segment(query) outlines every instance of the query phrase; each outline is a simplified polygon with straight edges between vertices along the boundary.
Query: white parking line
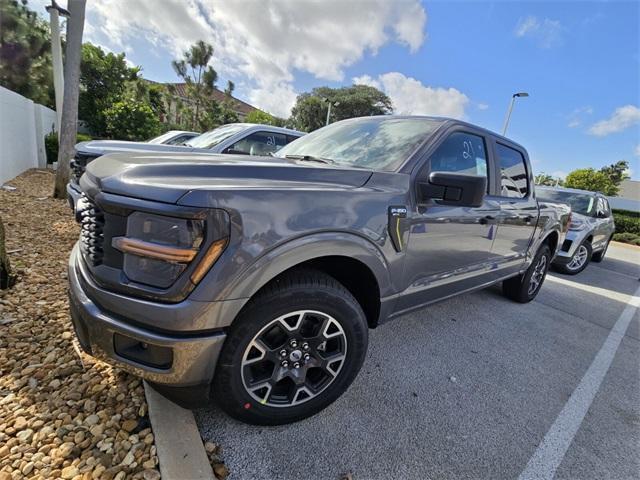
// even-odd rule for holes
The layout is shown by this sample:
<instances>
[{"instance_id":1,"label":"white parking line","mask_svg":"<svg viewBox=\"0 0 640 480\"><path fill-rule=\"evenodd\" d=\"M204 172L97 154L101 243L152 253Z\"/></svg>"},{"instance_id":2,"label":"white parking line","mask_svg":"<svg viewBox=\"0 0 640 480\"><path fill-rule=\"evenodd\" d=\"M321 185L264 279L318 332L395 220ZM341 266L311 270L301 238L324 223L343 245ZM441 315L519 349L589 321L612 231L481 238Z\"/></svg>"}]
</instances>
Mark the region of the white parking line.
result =
<instances>
[{"instance_id":1,"label":"white parking line","mask_svg":"<svg viewBox=\"0 0 640 480\"><path fill-rule=\"evenodd\" d=\"M621 341L640 304L640 288L638 288L617 320L589 368L567 402L520 475L518 480L541 479L553 479L556 471L562 461L590 406L612 362Z\"/></svg>"}]
</instances>

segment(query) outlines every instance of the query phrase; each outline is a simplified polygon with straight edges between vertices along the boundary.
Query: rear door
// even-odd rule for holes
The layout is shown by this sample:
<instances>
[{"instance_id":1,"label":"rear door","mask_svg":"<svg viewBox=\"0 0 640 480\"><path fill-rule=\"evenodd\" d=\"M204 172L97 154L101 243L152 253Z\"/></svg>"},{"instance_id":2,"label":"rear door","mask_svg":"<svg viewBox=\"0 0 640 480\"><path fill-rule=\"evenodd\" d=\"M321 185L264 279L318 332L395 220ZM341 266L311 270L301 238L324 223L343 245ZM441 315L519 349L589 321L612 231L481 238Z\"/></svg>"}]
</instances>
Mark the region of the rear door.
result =
<instances>
[{"instance_id":1,"label":"rear door","mask_svg":"<svg viewBox=\"0 0 640 480\"><path fill-rule=\"evenodd\" d=\"M499 194L495 198L501 208L498 217L498 229L492 250L498 259L501 274L507 274L519 270L525 260L531 240L535 230L538 218L538 205L534 195L532 174L528 169L527 153L517 145L508 143L502 139L494 139L493 144L494 161L496 165L497 182Z\"/></svg>"},{"instance_id":2,"label":"rear door","mask_svg":"<svg viewBox=\"0 0 640 480\"><path fill-rule=\"evenodd\" d=\"M596 224L593 235L592 246L594 250L598 250L604 247L604 246L609 239L613 230L612 225L611 211L607 199L598 195L596 206L596 218L595 220Z\"/></svg>"}]
</instances>

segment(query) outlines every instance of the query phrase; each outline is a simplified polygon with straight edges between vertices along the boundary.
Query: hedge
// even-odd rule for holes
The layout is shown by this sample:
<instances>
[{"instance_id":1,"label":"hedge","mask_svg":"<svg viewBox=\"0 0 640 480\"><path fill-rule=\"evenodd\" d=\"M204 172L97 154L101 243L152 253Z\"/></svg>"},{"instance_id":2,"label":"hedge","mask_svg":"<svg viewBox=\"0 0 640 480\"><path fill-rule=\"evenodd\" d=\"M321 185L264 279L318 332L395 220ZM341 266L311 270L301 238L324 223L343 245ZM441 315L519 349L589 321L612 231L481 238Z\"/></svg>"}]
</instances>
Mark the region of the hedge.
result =
<instances>
[{"instance_id":1,"label":"hedge","mask_svg":"<svg viewBox=\"0 0 640 480\"><path fill-rule=\"evenodd\" d=\"M640 236L640 213L626 210L613 209L613 212L615 224L615 229L616 233L628 233Z\"/></svg>"},{"instance_id":2,"label":"hedge","mask_svg":"<svg viewBox=\"0 0 640 480\"><path fill-rule=\"evenodd\" d=\"M629 233L615 233L613 239L617 241L634 245L640 246L640 235Z\"/></svg>"},{"instance_id":3,"label":"hedge","mask_svg":"<svg viewBox=\"0 0 640 480\"><path fill-rule=\"evenodd\" d=\"M50 133L45 136L45 148L47 160L47 164L51 164L57 161L58 153L58 138L57 133ZM76 143L92 140L90 136L83 134L78 133L76 137Z\"/></svg>"}]
</instances>

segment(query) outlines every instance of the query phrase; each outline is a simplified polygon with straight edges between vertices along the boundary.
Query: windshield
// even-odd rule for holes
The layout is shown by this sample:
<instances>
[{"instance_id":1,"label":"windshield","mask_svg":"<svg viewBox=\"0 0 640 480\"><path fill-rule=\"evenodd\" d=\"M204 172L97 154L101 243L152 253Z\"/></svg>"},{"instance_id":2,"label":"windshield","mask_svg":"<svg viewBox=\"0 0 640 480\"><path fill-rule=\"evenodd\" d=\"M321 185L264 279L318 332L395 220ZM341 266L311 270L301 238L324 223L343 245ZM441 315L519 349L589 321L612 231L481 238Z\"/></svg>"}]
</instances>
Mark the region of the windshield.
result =
<instances>
[{"instance_id":1,"label":"windshield","mask_svg":"<svg viewBox=\"0 0 640 480\"><path fill-rule=\"evenodd\" d=\"M544 201L566 203L571 206L573 212L584 215L591 216L595 216L595 196L587 194L552 190L542 189L537 189L537 198Z\"/></svg>"},{"instance_id":2,"label":"windshield","mask_svg":"<svg viewBox=\"0 0 640 480\"><path fill-rule=\"evenodd\" d=\"M306 156L329 160L337 165L378 170L395 171L420 144L442 124L440 120L422 118L365 117L335 123L318 130L296 140L274 154L279 157L292 156Z\"/></svg>"},{"instance_id":3,"label":"windshield","mask_svg":"<svg viewBox=\"0 0 640 480\"><path fill-rule=\"evenodd\" d=\"M204 133L185 142L186 146L197 148L202 148L206 149L211 148L233 135L245 129L247 126L236 124L229 124Z\"/></svg>"},{"instance_id":4,"label":"windshield","mask_svg":"<svg viewBox=\"0 0 640 480\"><path fill-rule=\"evenodd\" d=\"M174 131L170 131L163 134L161 135L153 138L147 141L147 143L154 144L160 144L174 136L176 132Z\"/></svg>"}]
</instances>

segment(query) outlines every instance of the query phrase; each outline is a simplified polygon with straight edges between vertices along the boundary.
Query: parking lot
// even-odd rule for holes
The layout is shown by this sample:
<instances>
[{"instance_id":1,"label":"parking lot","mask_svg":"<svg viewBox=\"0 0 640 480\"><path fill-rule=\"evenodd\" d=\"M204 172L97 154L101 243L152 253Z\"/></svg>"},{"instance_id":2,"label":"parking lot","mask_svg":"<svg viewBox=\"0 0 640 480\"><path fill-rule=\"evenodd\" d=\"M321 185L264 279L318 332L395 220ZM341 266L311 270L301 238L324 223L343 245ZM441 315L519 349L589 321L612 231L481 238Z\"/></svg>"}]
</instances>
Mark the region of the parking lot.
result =
<instances>
[{"instance_id":1,"label":"parking lot","mask_svg":"<svg viewBox=\"0 0 640 480\"><path fill-rule=\"evenodd\" d=\"M640 285L640 249L612 244L604 262L590 265L580 276L549 275L536 301L523 305L505 300L497 287L461 296L413 313L371 331L368 357L355 383L338 401L316 416L293 425L278 427L253 427L233 421L216 408L197 411L196 418L203 437L222 445L224 459L233 479L271 479L282 478L337 479L349 472L355 480L391 478L497 478L539 477L555 473L556 478L636 478L640 469L640 374L637 362L640 354L640 325L637 312L627 307Z\"/></svg>"}]
</instances>

